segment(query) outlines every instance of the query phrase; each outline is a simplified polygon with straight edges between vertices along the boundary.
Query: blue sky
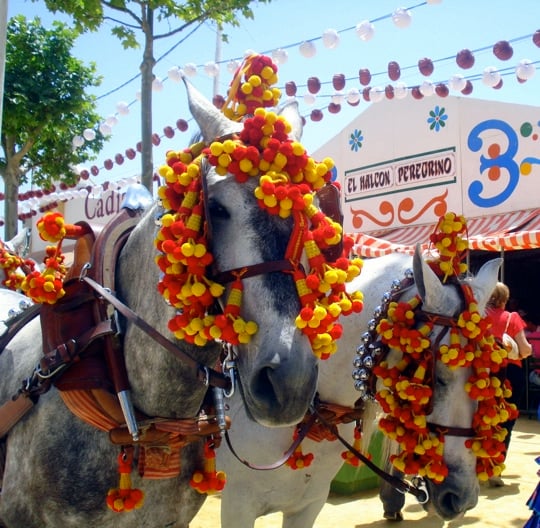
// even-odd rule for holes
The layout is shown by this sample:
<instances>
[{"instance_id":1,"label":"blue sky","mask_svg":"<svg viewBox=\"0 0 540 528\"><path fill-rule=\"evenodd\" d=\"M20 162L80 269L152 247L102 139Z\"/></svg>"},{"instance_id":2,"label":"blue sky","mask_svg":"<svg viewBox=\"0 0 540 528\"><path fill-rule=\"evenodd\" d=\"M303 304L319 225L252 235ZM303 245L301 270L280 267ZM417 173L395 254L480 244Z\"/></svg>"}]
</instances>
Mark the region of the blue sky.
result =
<instances>
[{"instance_id":1,"label":"blue sky","mask_svg":"<svg viewBox=\"0 0 540 528\"><path fill-rule=\"evenodd\" d=\"M277 49L286 49L288 61L279 65L279 86L283 87L288 80L297 84L301 112L308 119L302 140L309 152L313 152L362 112L370 104L362 100L356 108L343 101L340 113L331 114L325 109L323 121L312 122L309 115L314 108L326 108L335 92L331 82L334 74L343 73L347 79L344 95L352 88L363 89L358 80L359 69L369 69L372 74L372 86L385 86L392 83L388 77L387 64L395 60L401 67L401 81L410 87L426 81L446 82L454 73L472 77L474 89L471 97L539 106L540 102L540 70L526 83L518 83L513 70L520 60L527 59L540 65L540 48L534 45L530 36L540 28L540 2L536 0L444 0L440 1L372 0L273 0L270 4L254 6L255 20L242 20L238 28L225 28L230 42L221 45L221 65L219 79L219 93L225 94L231 78L226 66L230 59L240 60L247 50L270 54ZM139 88L138 68L141 58L141 50L124 50L117 39L110 35L110 26L105 25L99 32L80 37L73 53L85 62L94 61L103 80L102 85L94 91L99 98L98 112L104 117L116 116L118 121L112 128L111 138L95 162L101 171L93 182L102 183L140 174L140 156L106 171L103 167L104 160L135 146L140 137L140 106L135 96ZM207 24L187 38L185 34L156 42L155 50L155 75L163 80L163 90L154 93L154 131L161 136L166 125L174 127L178 118L190 119L183 86L168 79L167 72L172 67L195 63L199 72L192 79L193 84L208 97L212 97L214 80L204 73L204 65L216 59L216 30ZM66 21L65 17L51 16L40 3L27 0L9 0L8 17L20 12L29 18L38 15L46 27L55 18ZM191 122L187 134L177 131L173 139L164 138L154 152L154 164L160 166L166 150L183 148L188 145L196 126ZM511 74L503 77L503 87L498 90L484 86L481 79L483 70L490 65ZM322 86L314 105L308 105L303 101L308 77L319 77ZM514 52L511 60L501 61L494 56L492 46L501 39L511 41ZM464 70L457 66L455 57L462 48L474 51L475 63L471 69ZM406 8L412 17L409 27L398 28L390 16L397 8ZM371 21L374 27L373 38L364 42L356 34L356 25L365 20ZM418 60L430 58L435 66L434 73L427 78L418 72ZM333 49L325 47L322 36L330 28L338 33L340 41ZM315 44L317 52L311 59L302 55L299 48L304 40ZM129 103L129 115L119 115L116 105L121 102Z\"/></svg>"}]
</instances>

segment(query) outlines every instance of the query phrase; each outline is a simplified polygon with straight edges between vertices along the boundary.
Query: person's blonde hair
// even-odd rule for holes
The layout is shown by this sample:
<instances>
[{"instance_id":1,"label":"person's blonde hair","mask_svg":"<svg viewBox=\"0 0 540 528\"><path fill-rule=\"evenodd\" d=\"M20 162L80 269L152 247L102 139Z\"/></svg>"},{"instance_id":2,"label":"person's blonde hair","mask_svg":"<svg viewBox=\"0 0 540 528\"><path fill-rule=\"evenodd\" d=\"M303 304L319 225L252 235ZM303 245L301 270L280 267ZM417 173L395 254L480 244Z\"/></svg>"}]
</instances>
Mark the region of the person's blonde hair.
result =
<instances>
[{"instance_id":1,"label":"person's blonde hair","mask_svg":"<svg viewBox=\"0 0 540 528\"><path fill-rule=\"evenodd\" d=\"M496 285L488 302L488 306L499 308L504 308L509 299L510 295L510 291L507 285L499 281Z\"/></svg>"}]
</instances>

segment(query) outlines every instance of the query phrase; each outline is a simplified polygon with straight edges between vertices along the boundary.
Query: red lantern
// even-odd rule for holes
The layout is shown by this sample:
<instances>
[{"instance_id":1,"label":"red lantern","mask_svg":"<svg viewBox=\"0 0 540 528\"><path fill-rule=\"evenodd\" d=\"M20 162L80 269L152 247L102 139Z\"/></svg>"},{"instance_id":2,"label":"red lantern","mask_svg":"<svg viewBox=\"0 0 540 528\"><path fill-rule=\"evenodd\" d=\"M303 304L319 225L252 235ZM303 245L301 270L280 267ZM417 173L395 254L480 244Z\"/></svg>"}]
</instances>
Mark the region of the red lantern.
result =
<instances>
[{"instance_id":1,"label":"red lantern","mask_svg":"<svg viewBox=\"0 0 540 528\"><path fill-rule=\"evenodd\" d=\"M122 154L118 153L115 156L115 162L119 165L123 164L124 160L124 158Z\"/></svg>"},{"instance_id":2,"label":"red lantern","mask_svg":"<svg viewBox=\"0 0 540 528\"><path fill-rule=\"evenodd\" d=\"M88 170L84 169L83 169L80 174L80 178L83 180L87 180L89 178L89 174Z\"/></svg>"},{"instance_id":3,"label":"red lantern","mask_svg":"<svg viewBox=\"0 0 540 528\"><path fill-rule=\"evenodd\" d=\"M178 129L182 132L184 132L188 130L188 122L183 119L179 119L176 121L176 125Z\"/></svg>"},{"instance_id":4,"label":"red lantern","mask_svg":"<svg viewBox=\"0 0 540 528\"><path fill-rule=\"evenodd\" d=\"M104 161L104 165L105 169L110 170L111 170L113 166L113 161L111 159L107 159Z\"/></svg>"},{"instance_id":5,"label":"red lantern","mask_svg":"<svg viewBox=\"0 0 540 528\"><path fill-rule=\"evenodd\" d=\"M323 116L323 115L322 111L318 109L314 109L311 113L311 120L315 122L318 122L322 120Z\"/></svg>"},{"instance_id":6,"label":"red lantern","mask_svg":"<svg viewBox=\"0 0 540 528\"><path fill-rule=\"evenodd\" d=\"M153 133L152 136L152 142L154 146L158 146L160 144L161 140L158 134L157 133Z\"/></svg>"},{"instance_id":7,"label":"red lantern","mask_svg":"<svg viewBox=\"0 0 540 528\"><path fill-rule=\"evenodd\" d=\"M387 71L388 69L388 77L393 81L397 81L400 77L401 73L399 64L395 61L392 61L388 63Z\"/></svg>"},{"instance_id":8,"label":"red lantern","mask_svg":"<svg viewBox=\"0 0 540 528\"><path fill-rule=\"evenodd\" d=\"M132 148L127 148L125 152L126 157L130 160L133 160L136 156L136 151Z\"/></svg>"},{"instance_id":9,"label":"red lantern","mask_svg":"<svg viewBox=\"0 0 540 528\"><path fill-rule=\"evenodd\" d=\"M419 86L416 86L411 89L411 94L414 99L420 100L424 97L420 90Z\"/></svg>"},{"instance_id":10,"label":"red lantern","mask_svg":"<svg viewBox=\"0 0 540 528\"><path fill-rule=\"evenodd\" d=\"M385 88L385 92L386 98L390 100L394 98L394 87L391 85L387 85Z\"/></svg>"},{"instance_id":11,"label":"red lantern","mask_svg":"<svg viewBox=\"0 0 540 528\"><path fill-rule=\"evenodd\" d=\"M331 102L328 106L328 111L333 114L336 114L340 112L341 110L341 105L336 103Z\"/></svg>"},{"instance_id":12,"label":"red lantern","mask_svg":"<svg viewBox=\"0 0 540 528\"><path fill-rule=\"evenodd\" d=\"M99 168L97 166L93 165L90 170L92 175L97 176L99 173Z\"/></svg>"},{"instance_id":13,"label":"red lantern","mask_svg":"<svg viewBox=\"0 0 540 528\"><path fill-rule=\"evenodd\" d=\"M364 68L359 70L359 79L360 83L364 86L368 86L370 84L371 78L371 74L369 70Z\"/></svg>"},{"instance_id":14,"label":"red lantern","mask_svg":"<svg viewBox=\"0 0 540 528\"><path fill-rule=\"evenodd\" d=\"M494 89L501 89L503 85L503 79L501 78L497 84L492 87Z\"/></svg>"},{"instance_id":15,"label":"red lantern","mask_svg":"<svg viewBox=\"0 0 540 528\"><path fill-rule=\"evenodd\" d=\"M440 83L436 85L435 90L436 94L440 97L447 97L449 94L449 89L447 85L443 83Z\"/></svg>"},{"instance_id":16,"label":"red lantern","mask_svg":"<svg viewBox=\"0 0 540 528\"><path fill-rule=\"evenodd\" d=\"M536 30L532 37L533 43L538 47L540 47L540 29L538 30Z\"/></svg>"},{"instance_id":17,"label":"red lantern","mask_svg":"<svg viewBox=\"0 0 540 528\"><path fill-rule=\"evenodd\" d=\"M166 126L164 129L164 134L168 139L173 138L175 133L173 128L170 126Z\"/></svg>"},{"instance_id":18,"label":"red lantern","mask_svg":"<svg viewBox=\"0 0 540 528\"><path fill-rule=\"evenodd\" d=\"M423 58L418 61L418 67L421 74L425 76L429 76L433 73L434 69L434 66L432 60L428 58Z\"/></svg>"},{"instance_id":19,"label":"red lantern","mask_svg":"<svg viewBox=\"0 0 540 528\"><path fill-rule=\"evenodd\" d=\"M143 151L142 150L142 142L140 141L138 142L137 142L136 146L136 150L139 152Z\"/></svg>"},{"instance_id":20,"label":"red lantern","mask_svg":"<svg viewBox=\"0 0 540 528\"><path fill-rule=\"evenodd\" d=\"M213 97L212 101L215 107L219 109L221 109L225 103L225 98L221 95L217 94Z\"/></svg>"},{"instance_id":21,"label":"red lantern","mask_svg":"<svg viewBox=\"0 0 540 528\"><path fill-rule=\"evenodd\" d=\"M466 95L470 95L473 91L473 85L470 80L467 80L466 86L461 91L462 94Z\"/></svg>"},{"instance_id":22,"label":"red lantern","mask_svg":"<svg viewBox=\"0 0 540 528\"><path fill-rule=\"evenodd\" d=\"M341 73L337 74L335 74L332 81L334 89L340 91L344 89L346 82L345 75Z\"/></svg>"},{"instance_id":23,"label":"red lantern","mask_svg":"<svg viewBox=\"0 0 540 528\"><path fill-rule=\"evenodd\" d=\"M370 102L370 87L367 87L362 90L362 95L364 99L366 102Z\"/></svg>"},{"instance_id":24,"label":"red lantern","mask_svg":"<svg viewBox=\"0 0 540 528\"><path fill-rule=\"evenodd\" d=\"M290 97L292 97L296 95L297 91L297 87L294 81L288 81L285 86L286 95Z\"/></svg>"},{"instance_id":25,"label":"red lantern","mask_svg":"<svg viewBox=\"0 0 540 528\"><path fill-rule=\"evenodd\" d=\"M312 94L317 94L319 91L321 87L319 79L316 77L310 77L307 82L308 91Z\"/></svg>"},{"instance_id":26,"label":"red lantern","mask_svg":"<svg viewBox=\"0 0 540 528\"><path fill-rule=\"evenodd\" d=\"M509 60L513 55L513 49L508 41L498 41L493 47L493 52L496 57L501 60Z\"/></svg>"},{"instance_id":27,"label":"red lantern","mask_svg":"<svg viewBox=\"0 0 540 528\"><path fill-rule=\"evenodd\" d=\"M470 69L474 65L475 61L473 53L467 49L462 49L456 56L456 62L458 66L464 69Z\"/></svg>"}]
</instances>

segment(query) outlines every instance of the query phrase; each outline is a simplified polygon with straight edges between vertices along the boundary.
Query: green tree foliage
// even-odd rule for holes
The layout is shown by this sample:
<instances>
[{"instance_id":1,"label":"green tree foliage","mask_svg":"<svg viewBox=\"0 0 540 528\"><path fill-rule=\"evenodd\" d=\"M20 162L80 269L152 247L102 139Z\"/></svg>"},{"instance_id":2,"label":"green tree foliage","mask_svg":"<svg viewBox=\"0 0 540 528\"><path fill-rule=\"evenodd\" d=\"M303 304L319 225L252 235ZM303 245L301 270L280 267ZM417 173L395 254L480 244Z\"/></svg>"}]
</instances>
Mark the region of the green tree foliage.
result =
<instances>
[{"instance_id":1,"label":"green tree foliage","mask_svg":"<svg viewBox=\"0 0 540 528\"><path fill-rule=\"evenodd\" d=\"M61 12L72 16L76 28L81 31L97 31L105 20L112 23L112 33L118 37L125 48L139 47L138 34L142 33L143 45L141 67L141 161L142 183L151 191L153 176L152 141L152 92L153 70L155 63L153 47L156 40L168 37L180 33L191 26L201 24L206 21L212 21L221 29L224 25L239 26L239 16L246 18L254 18L250 5L254 3L268 3L272 0L189 0L185 1L171 0L45 0L46 7L54 13ZM168 28L159 34L154 27L155 23Z\"/></svg>"},{"instance_id":2,"label":"green tree foliage","mask_svg":"<svg viewBox=\"0 0 540 528\"><path fill-rule=\"evenodd\" d=\"M93 128L101 118L96 112L95 97L86 94L86 88L100 85L100 79L96 74L95 65L86 66L70 54L75 40L79 33L58 22L50 29L43 28L38 17L29 22L23 15L10 19L7 30L6 59L1 144L3 152L0 158L0 170L5 186L5 239L12 238L17 232L17 204L19 185L30 183L49 189L54 182L64 182L69 185L77 183L76 165L95 158L103 145L104 137L97 131L95 141L85 143L78 149L73 149L72 138L86 128Z\"/></svg>"}]
</instances>

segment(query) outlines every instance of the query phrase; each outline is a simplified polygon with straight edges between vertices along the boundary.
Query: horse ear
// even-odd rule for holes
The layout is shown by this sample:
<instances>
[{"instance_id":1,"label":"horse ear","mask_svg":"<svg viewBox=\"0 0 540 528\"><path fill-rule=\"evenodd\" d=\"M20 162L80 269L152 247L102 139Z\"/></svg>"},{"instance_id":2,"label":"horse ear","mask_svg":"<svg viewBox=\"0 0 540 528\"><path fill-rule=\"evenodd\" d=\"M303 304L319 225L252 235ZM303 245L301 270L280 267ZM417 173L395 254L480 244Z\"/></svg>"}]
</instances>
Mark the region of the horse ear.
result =
<instances>
[{"instance_id":1,"label":"horse ear","mask_svg":"<svg viewBox=\"0 0 540 528\"><path fill-rule=\"evenodd\" d=\"M501 258L496 258L488 261L481 267L475 278L473 287L479 310L480 313L484 313L485 308L487 303L490 298L498 280L498 275L500 267L503 261Z\"/></svg>"},{"instance_id":2,"label":"horse ear","mask_svg":"<svg viewBox=\"0 0 540 528\"><path fill-rule=\"evenodd\" d=\"M219 137L232 132L238 132L242 129L242 125L228 119L184 77L183 79L187 92L189 108L201 131L203 138L207 143Z\"/></svg>"},{"instance_id":3,"label":"horse ear","mask_svg":"<svg viewBox=\"0 0 540 528\"><path fill-rule=\"evenodd\" d=\"M299 112L298 106L298 102L293 99L285 103L285 104L278 108L278 114L282 116L291 124L292 130L290 136L292 136L292 139L296 141L300 141L302 136L303 130L303 121L302 117Z\"/></svg>"},{"instance_id":4,"label":"horse ear","mask_svg":"<svg viewBox=\"0 0 540 528\"><path fill-rule=\"evenodd\" d=\"M444 287L439 278L424 259L421 253L421 246L417 243L413 259L413 273L418 292L425 306L429 307L430 311L437 311L442 308L444 297Z\"/></svg>"}]
</instances>

